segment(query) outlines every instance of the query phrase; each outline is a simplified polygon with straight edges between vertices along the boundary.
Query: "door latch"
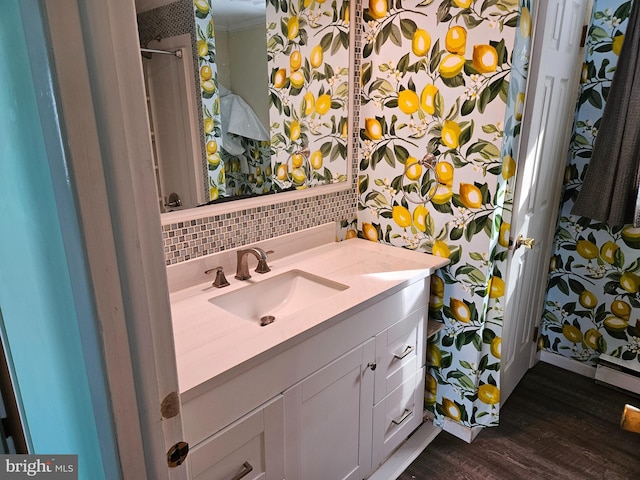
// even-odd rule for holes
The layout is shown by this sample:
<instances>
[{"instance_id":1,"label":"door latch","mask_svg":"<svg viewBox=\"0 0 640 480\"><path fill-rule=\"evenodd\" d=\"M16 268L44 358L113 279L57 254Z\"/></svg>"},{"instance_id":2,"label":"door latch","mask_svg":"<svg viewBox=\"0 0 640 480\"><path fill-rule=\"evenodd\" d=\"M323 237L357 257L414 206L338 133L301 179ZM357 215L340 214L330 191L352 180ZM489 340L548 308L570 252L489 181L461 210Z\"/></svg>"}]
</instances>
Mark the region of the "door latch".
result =
<instances>
[{"instance_id":1,"label":"door latch","mask_svg":"<svg viewBox=\"0 0 640 480\"><path fill-rule=\"evenodd\" d=\"M528 249L532 249L535 244L535 238L525 238L521 233L517 238L514 245L513 237L509 239L509 249L512 250L518 249L521 245Z\"/></svg>"}]
</instances>

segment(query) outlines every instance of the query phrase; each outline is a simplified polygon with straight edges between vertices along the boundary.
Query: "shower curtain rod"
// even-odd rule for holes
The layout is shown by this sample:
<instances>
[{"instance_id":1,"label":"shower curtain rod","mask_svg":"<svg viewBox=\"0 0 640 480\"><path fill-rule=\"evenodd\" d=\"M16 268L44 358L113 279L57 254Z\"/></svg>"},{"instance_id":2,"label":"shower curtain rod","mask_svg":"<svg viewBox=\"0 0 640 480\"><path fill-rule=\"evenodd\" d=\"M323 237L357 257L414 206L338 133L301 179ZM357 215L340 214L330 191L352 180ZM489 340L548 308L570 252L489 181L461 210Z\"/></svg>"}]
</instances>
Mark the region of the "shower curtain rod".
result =
<instances>
[{"instance_id":1,"label":"shower curtain rod","mask_svg":"<svg viewBox=\"0 0 640 480\"><path fill-rule=\"evenodd\" d=\"M144 48L140 48L140 51L146 53L156 53L160 54L173 55L179 58L182 58L182 51L180 50L173 51L169 51L153 49Z\"/></svg>"}]
</instances>

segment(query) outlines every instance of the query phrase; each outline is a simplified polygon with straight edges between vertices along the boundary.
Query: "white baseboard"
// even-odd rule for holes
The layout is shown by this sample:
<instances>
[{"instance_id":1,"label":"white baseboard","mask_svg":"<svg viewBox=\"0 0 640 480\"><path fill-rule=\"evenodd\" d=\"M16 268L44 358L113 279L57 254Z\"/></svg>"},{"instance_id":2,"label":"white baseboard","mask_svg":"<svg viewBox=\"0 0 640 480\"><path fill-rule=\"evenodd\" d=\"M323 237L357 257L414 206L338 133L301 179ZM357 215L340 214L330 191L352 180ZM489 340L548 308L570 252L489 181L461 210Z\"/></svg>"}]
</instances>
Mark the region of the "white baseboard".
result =
<instances>
[{"instance_id":1,"label":"white baseboard","mask_svg":"<svg viewBox=\"0 0 640 480\"><path fill-rule=\"evenodd\" d=\"M442 429L433 425L432 421L428 421L423 424L367 479L370 480L396 480L406 469L424 450L436 437L440 433Z\"/></svg>"},{"instance_id":2,"label":"white baseboard","mask_svg":"<svg viewBox=\"0 0 640 480\"><path fill-rule=\"evenodd\" d=\"M464 426L450 419L445 417L444 420L443 429L447 432L468 443L471 443L478 435L484 427L480 426L470 427Z\"/></svg>"},{"instance_id":3,"label":"white baseboard","mask_svg":"<svg viewBox=\"0 0 640 480\"><path fill-rule=\"evenodd\" d=\"M595 378L596 372L596 368L578 361L550 352L543 350L540 355L540 360L546 363L557 366L566 370L591 378Z\"/></svg>"}]
</instances>

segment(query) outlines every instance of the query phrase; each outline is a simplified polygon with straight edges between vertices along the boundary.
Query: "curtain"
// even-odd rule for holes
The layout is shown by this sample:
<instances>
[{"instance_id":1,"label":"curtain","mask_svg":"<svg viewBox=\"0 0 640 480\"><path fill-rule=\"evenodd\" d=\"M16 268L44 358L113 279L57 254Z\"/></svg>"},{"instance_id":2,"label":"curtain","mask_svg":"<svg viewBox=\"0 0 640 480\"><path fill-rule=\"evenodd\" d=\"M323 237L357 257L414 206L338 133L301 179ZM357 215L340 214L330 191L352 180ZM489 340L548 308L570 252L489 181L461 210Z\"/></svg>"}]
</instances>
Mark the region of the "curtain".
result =
<instances>
[{"instance_id":1,"label":"curtain","mask_svg":"<svg viewBox=\"0 0 640 480\"><path fill-rule=\"evenodd\" d=\"M640 199L638 194L640 182L640 103L640 0L635 0L631 10L626 34L593 150L584 181L571 213L601 221L613 226L628 224L640 225Z\"/></svg>"}]
</instances>

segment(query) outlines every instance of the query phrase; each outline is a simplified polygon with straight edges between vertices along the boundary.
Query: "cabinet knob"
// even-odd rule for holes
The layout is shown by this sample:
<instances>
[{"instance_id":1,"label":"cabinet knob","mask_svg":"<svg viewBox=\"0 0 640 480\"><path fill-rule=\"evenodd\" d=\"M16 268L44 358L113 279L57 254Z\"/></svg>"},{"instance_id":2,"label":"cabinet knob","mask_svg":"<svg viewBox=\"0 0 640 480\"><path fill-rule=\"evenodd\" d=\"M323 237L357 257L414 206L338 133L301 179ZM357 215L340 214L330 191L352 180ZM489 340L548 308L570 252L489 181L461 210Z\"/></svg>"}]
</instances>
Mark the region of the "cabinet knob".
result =
<instances>
[{"instance_id":1,"label":"cabinet knob","mask_svg":"<svg viewBox=\"0 0 640 480\"><path fill-rule=\"evenodd\" d=\"M375 371L377 367L377 364L374 362L370 363L368 363L367 366L369 368L373 371Z\"/></svg>"}]
</instances>

